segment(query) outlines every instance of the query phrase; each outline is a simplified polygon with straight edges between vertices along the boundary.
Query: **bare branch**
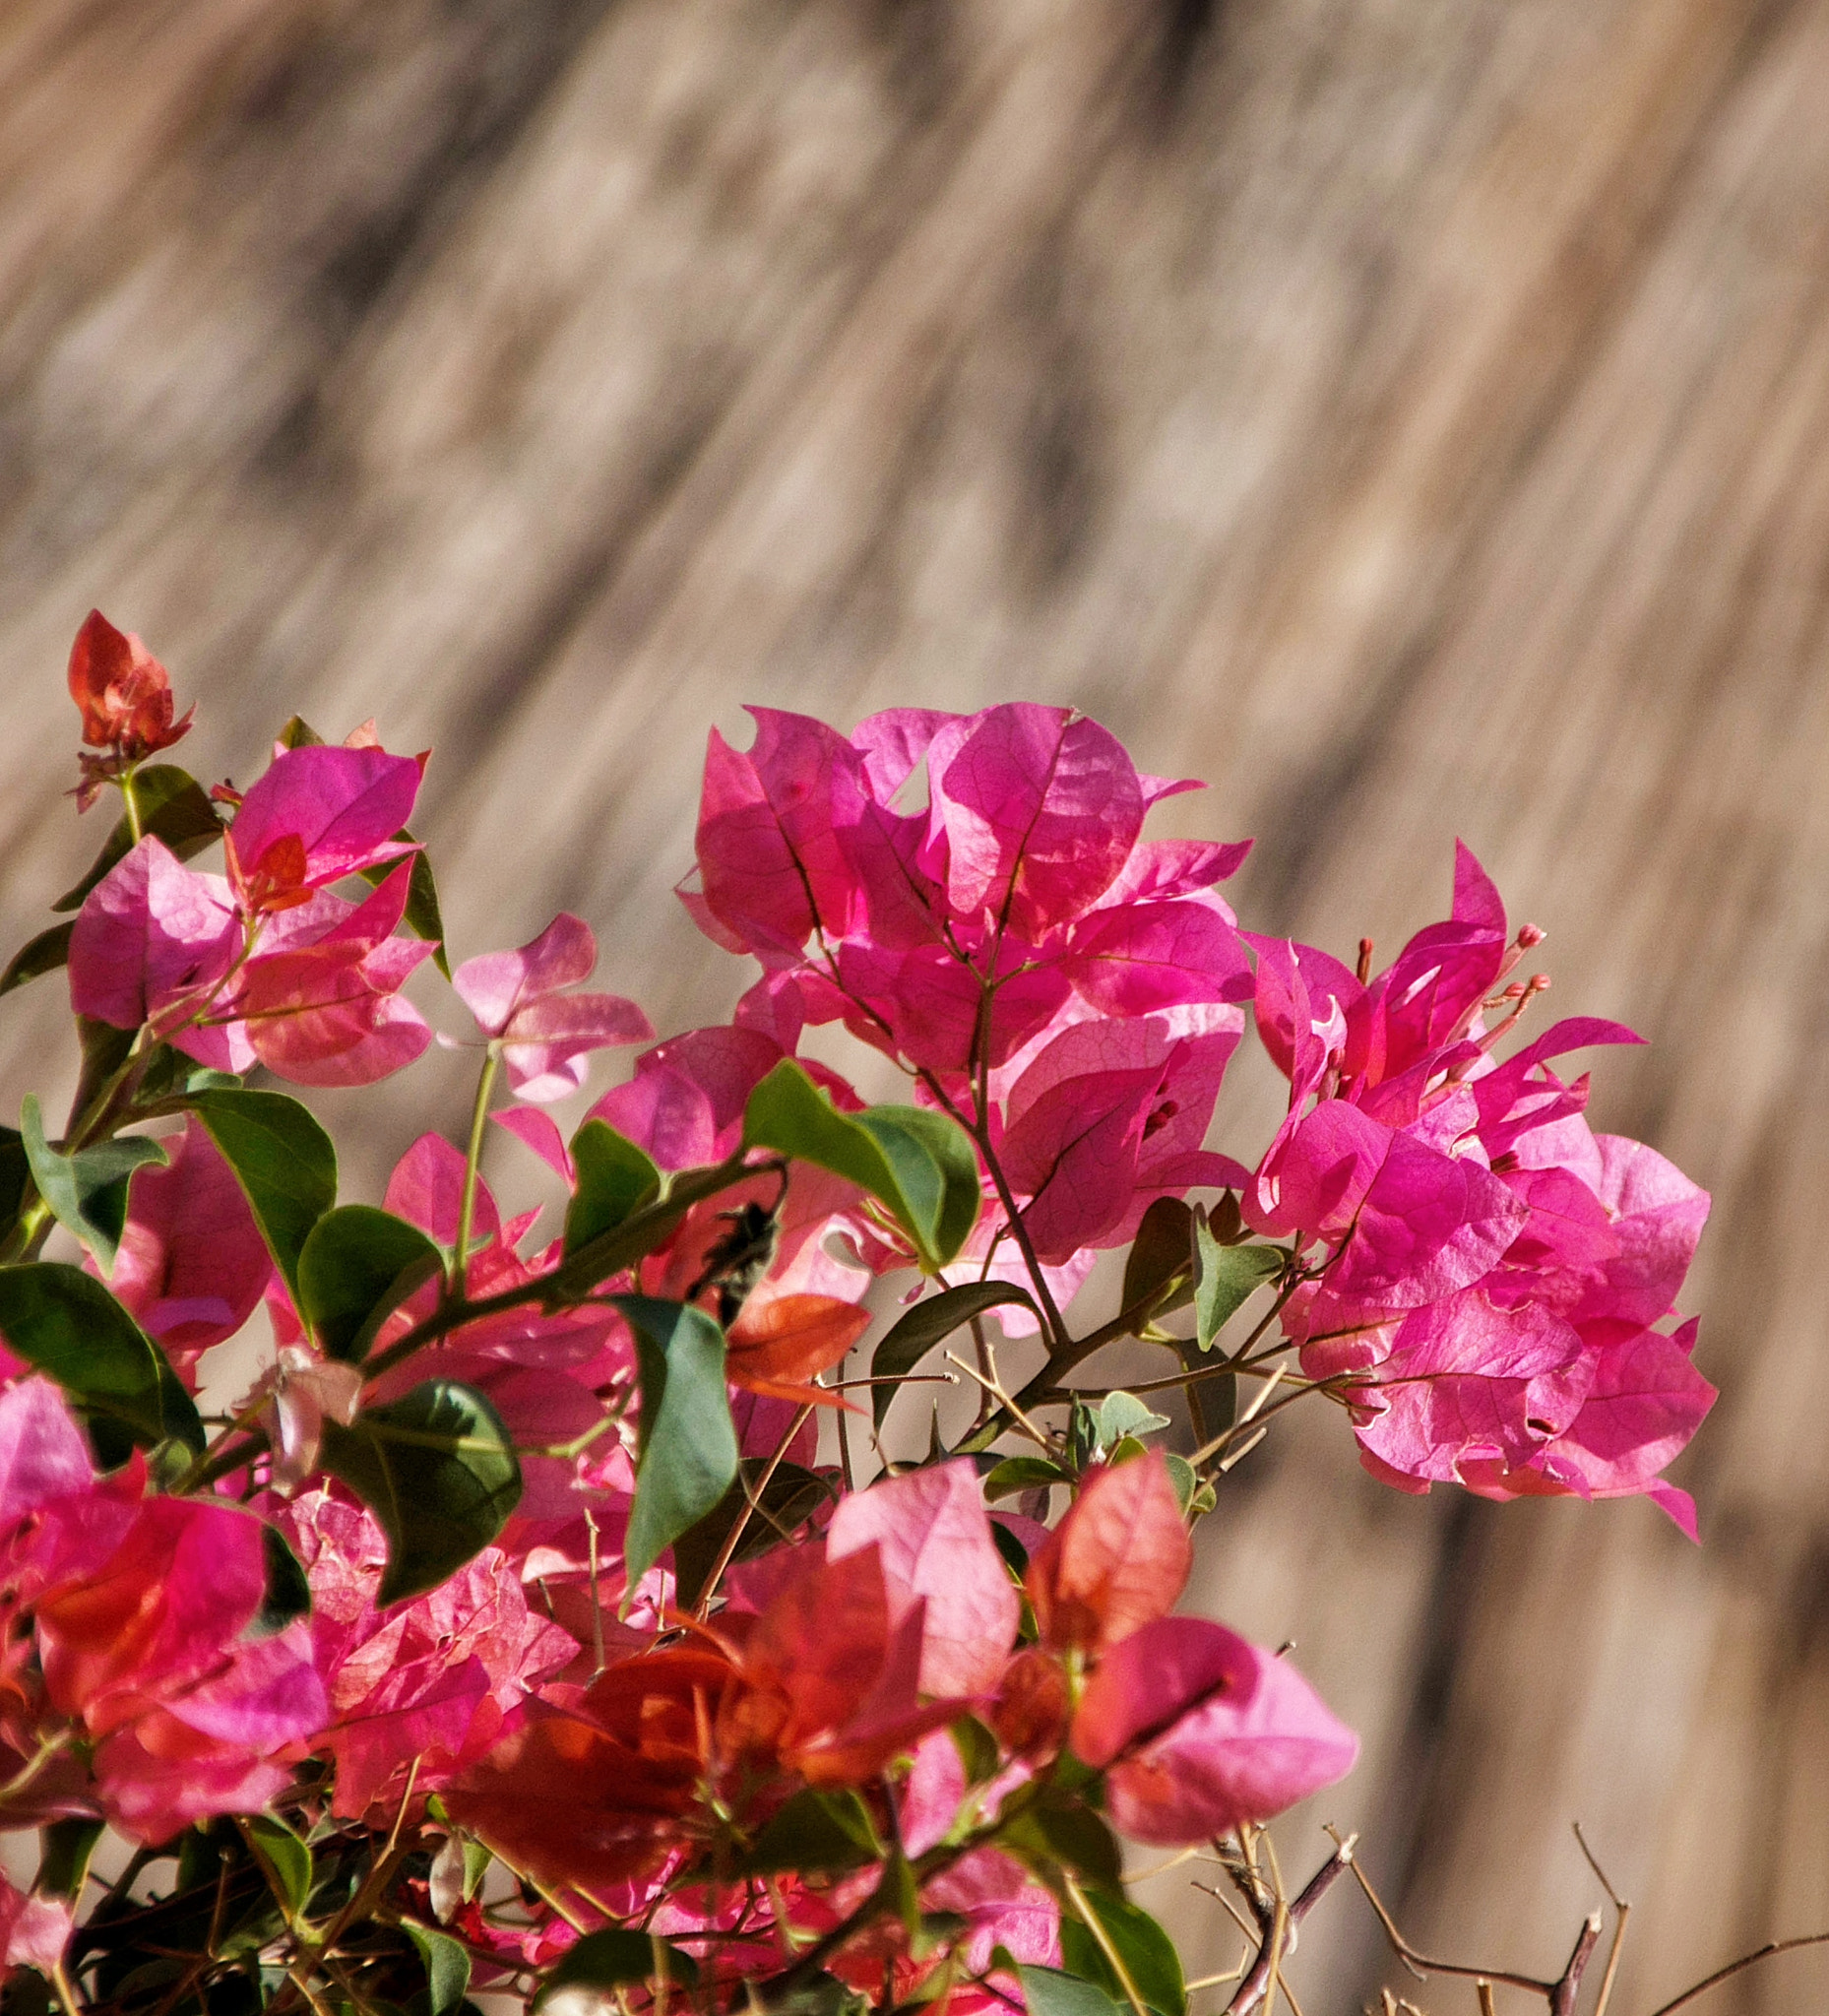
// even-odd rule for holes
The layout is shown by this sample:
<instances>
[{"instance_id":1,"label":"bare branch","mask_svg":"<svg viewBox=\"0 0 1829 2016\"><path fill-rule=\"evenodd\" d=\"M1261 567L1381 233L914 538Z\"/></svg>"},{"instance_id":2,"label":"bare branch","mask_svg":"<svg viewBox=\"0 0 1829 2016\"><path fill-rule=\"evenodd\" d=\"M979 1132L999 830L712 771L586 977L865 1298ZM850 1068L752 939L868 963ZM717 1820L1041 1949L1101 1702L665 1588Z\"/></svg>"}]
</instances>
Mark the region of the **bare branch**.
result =
<instances>
[{"instance_id":1,"label":"bare branch","mask_svg":"<svg viewBox=\"0 0 1829 2016\"><path fill-rule=\"evenodd\" d=\"M1296 1929L1347 1867L1354 1866L1354 1848L1356 1836L1338 1839L1334 1854L1321 1865L1292 1905L1279 1905L1260 1944L1258 1954L1227 2008L1224 2016L1246 2016L1258 2006L1285 1957L1296 1947Z\"/></svg>"},{"instance_id":2,"label":"bare branch","mask_svg":"<svg viewBox=\"0 0 1829 2016\"><path fill-rule=\"evenodd\" d=\"M1669 2016L1721 1983L1766 1959L1791 1951L1829 1943L1829 1930L1771 1942L1728 1964L1652 2012L1652 2016Z\"/></svg>"}]
</instances>

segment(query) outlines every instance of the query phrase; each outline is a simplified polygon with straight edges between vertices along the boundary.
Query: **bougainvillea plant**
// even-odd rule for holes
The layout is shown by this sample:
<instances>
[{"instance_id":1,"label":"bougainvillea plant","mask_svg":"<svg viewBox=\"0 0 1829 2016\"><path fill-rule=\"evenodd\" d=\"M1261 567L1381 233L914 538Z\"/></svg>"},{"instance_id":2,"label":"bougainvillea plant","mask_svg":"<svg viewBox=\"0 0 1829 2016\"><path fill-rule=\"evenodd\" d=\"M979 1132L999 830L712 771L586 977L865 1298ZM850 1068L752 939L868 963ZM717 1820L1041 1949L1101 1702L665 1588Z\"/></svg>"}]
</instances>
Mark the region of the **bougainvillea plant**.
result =
<instances>
[{"instance_id":1,"label":"bougainvillea plant","mask_svg":"<svg viewBox=\"0 0 1829 2016\"><path fill-rule=\"evenodd\" d=\"M879 714L848 735L765 710L747 754L711 736L688 910L702 931L761 967L727 1024L659 1040L632 1001L591 988L598 948L578 917L447 969L434 877L410 827L425 758L389 753L368 724L333 746L293 719L246 788L202 787L158 756L189 727L154 656L92 614L68 670L83 723L78 806L119 795L100 856L0 980L0 992L66 973L82 1066L58 1138L32 1096L0 1140L1 1826L39 1832L37 1872L0 1886L0 1943L10 2006L171 2016L448 2016L488 1994L635 2011L1037 2010L1041 2016L1185 2016L1189 1988L1167 1936L1125 1892L1121 1841L1204 1854L1233 1886L1246 1940L1236 1971L1200 1984L1235 2012L1277 2003L1300 1920L1354 1858L1342 1842L1302 1892L1286 1896L1263 1823L1350 1770L1357 1743L1290 1662L1175 1606L1190 1573L1192 1528L1284 1409L1332 1405L1373 1476L1404 1490L1651 1498L1693 1536L1690 1500L1662 1477L1714 1399L1671 1313L1708 1199L1649 1147L1591 1132L1564 1055L1633 1037L1591 1019L1514 1036L1541 981L1510 976L1535 942L1463 849L1450 912L1381 971L1242 931L1220 893L1245 846L1144 838L1150 806L1193 786L1142 775L1110 733L1062 708ZM435 1033L404 983L432 960L415 992L478 1068L469 1136L407 1144L380 1202L341 1199L334 1143L292 1088L366 1086L414 1062ZM1290 1086L1288 1117L1250 1166L1204 1145L1246 1017ZM800 1038L836 1021L907 1074L906 1102L868 1106ZM540 1157L568 1195L556 1230L497 1209L484 1153ZM548 1108L584 1087L597 1050L635 1046L633 1065L567 1137ZM209 1354L262 1316L273 1336L251 1389L223 1391ZM1098 1375L1111 1346L1161 1355L1122 1388ZM1119 1286L1087 1311L1095 1260L1127 1248ZM1502 1976L1570 2008L1571 1984Z\"/></svg>"}]
</instances>

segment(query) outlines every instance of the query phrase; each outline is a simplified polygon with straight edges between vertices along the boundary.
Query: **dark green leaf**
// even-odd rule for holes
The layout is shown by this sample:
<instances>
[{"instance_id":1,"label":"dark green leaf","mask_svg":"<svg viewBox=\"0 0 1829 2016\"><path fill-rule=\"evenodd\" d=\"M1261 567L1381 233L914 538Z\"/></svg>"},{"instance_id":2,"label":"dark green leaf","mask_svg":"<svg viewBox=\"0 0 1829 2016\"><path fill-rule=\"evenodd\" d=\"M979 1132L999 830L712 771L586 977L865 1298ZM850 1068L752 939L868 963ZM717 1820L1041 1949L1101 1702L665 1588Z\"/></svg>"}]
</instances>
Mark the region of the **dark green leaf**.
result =
<instances>
[{"instance_id":1,"label":"dark green leaf","mask_svg":"<svg viewBox=\"0 0 1829 2016\"><path fill-rule=\"evenodd\" d=\"M641 1397L636 1485L624 1548L627 1586L632 1589L664 1549L719 1505L737 1474L738 1451L725 1379L725 1347L723 1332L709 1315L694 1307L637 1295L611 1298L631 1326L637 1347Z\"/></svg>"},{"instance_id":2,"label":"dark green leaf","mask_svg":"<svg viewBox=\"0 0 1829 2016\"><path fill-rule=\"evenodd\" d=\"M1193 1212L1183 1200L1164 1195L1147 1208L1127 1257L1120 1305L1127 1311L1151 1302L1149 1321L1186 1305L1192 1298L1193 1237Z\"/></svg>"},{"instance_id":3,"label":"dark green leaf","mask_svg":"<svg viewBox=\"0 0 1829 2016\"><path fill-rule=\"evenodd\" d=\"M568 1257L593 1238L618 1228L642 1205L659 1195L662 1179L658 1166L644 1150L601 1120L587 1120L570 1143L577 1182L565 1217L563 1253Z\"/></svg>"},{"instance_id":4,"label":"dark green leaf","mask_svg":"<svg viewBox=\"0 0 1829 2016\"><path fill-rule=\"evenodd\" d=\"M1117 1895L1095 1889L1081 1892L1143 2003L1158 2016L1186 2016L1186 1993L1181 1966L1170 1937L1147 1911ZM1099 1983L1113 1998L1125 1999L1122 1985L1090 1927L1064 1915L1060 1928L1062 1956L1067 1968L1082 1978Z\"/></svg>"},{"instance_id":5,"label":"dark green leaf","mask_svg":"<svg viewBox=\"0 0 1829 2016\"><path fill-rule=\"evenodd\" d=\"M287 751L302 747L324 746L324 738L300 716L294 715L282 726L275 740Z\"/></svg>"},{"instance_id":6,"label":"dark green leaf","mask_svg":"<svg viewBox=\"0 0 1829 2016\"><path fill-rule=\"evenodd\" d=\"M264 1522L262 1532L265 1572L265 1591L261 1607L244 1635L256 1640L273 1636L297 1618L310 1614L311 1595L307 1576L281 1530Z\"/></svg>"},{"instance_id":7,"label":"dark green leaf","mask_svg":"<svg viewBox=\"0 0 1829 2016\"><path fill-rule=\"evenodd\" d=\"M175 1435L194 1450L202 1450L206 1436L194 1403L177 1379L163 1354L101 1283L76 1267L52 1261L0 1267L0 1332L19 1355L56 1381L86 1413L124 1423L136 1442L149 1445Z\"/></svg>"},{"instance_id":8,"label":"dark green leaf","mask_svg":"<svg viewBox=\"0 0 1829 2016\"><path fill-rule=\"evenodd\" d=\"M887 1104L868 1107L854 1117L859 1127L872 1136L896 1174L910 1208L924 1228L932 1215L930 1242L934 1261L943 1266L955 1257L976 1226L982 1204L981 1178L976 1148L963 1128L949 1116L927 1108ZM939 1188L930 1206L925 1191L928 1164L939 1173Z\"/></svg>"},{"instance_id":9,"label":"dark green leaf","mask_svg":"<svg viewBox=\"0 0 1829 2016\"><path fill-rule=\"evenodd\" d=\"M1029 1559L1028 1551L1012 1530L999 1520L991 1520L991 1537L1001 1558L1009 1569L1019 1578L1025 1573Z\"/></svg>"},{"instance_id":10,"label":"dark green leaf","mask_svg":"<svg viewBox=\"0 0 1829 2016\"><path fill-rule=\"evenodd\" d=\"M876 1346L871 1366L873 1378L899 1378L915 1369L927 1353L951 1334L1000 1305L1022 1305L1041 1319L1031 1296L1021 1288L996 1281L962 1285L916 1302L893 1325ZM872 1387L872 1404L876 1425L880 1428L897 1387L885 1384Z\"/></svg>"},{"instance_id":11,"label":"dark green leaf","mask_svg":"<svg viewBox=\"0 0 1829 2016\"><path fill-rule=\"evenodd\" d=\"M461 2006L471 1984L472 1963L468 1949L452 1936L403 1918L401 1927L417 1950L426 1972L426 2005L428 2016L449 2016Z\"/></svg>"},{"instance_id":12,"label":"dark green leaf","mask_svg":"<svg viewBox=\"0 0 1829 2016\"><path fill-rule=\"evenodd\" d=\"M54 1821L44 1827L38 1870L33 1887L38 1894L73 1899L81 1896L93 1854L104 1828L99 1820L76 1818Z\"/></svg>"},{"instance_id":13,"label":"dark green leaf","mask_svg":"<svg viewBox=\"0 0 1829 2016\"><path fill-rule=\"evenodd\" d=\"M836 1494L829 1480L793 1463L781 1461L758 1497L760 1511L752 1512L730 1558L732 1565L750 1558L779 1543L781 1531L792 1532ZM742 1515L757 1484L768 1459L752 1458L741 1462L739 1478L715 1508L673 1542L678 1606L693 1609L737 1519Z\"/></svg>"},{"instance_id":14,"label":"dark green leaf","mask_svg":"<svg viewBox=\"0 0 1829 2016\"><path fill-rule=\"evenodd\" d=\"M444 941L445 934L434 874L425 850L421 848L411 857L408 895L402 917L408 929L420 939L434 943L433 963L448 980L451 973ZM400 865L396 859L360 871L362 878L375 887ZM413 837L406 828L392 837L398 842L411 844Z\"/></svg>"},{"instance_id":15,"label":"dark green leaf","mask_svg":"<svg viewBox=\"0 0 1829 2016\"><path fill-rule=\"evenodd\" d=\"M289 1920L295 1920L306 1908L313 1886L313 1862L310 1848L289 1827L269 1814L255 1814L241 1821L260 1858L266 1862Z\"/></svg>"},{"instance_id":16,"label":"dark green leaf","mask_svg":"<svg viewBox=\"0 0 1829 2016\"><path fill-rule=\"evenodd\" d=\"M873 2005L869 1997L829 1973L823 1972L772 1988L766 1996L759 1995L752 2016L870 2016Z\"/></svg>"},{"instance_id":17,"label":"dark green leaf","mask_svg":"<svg viewBox=\"0 0 1829 2016\"><path fill-rule=\"evenodd\" d=\"M652 1981L662 1971L675 1983L689 1984L698 1979L698 1964L688 1953L648 1933L613 1926L587 1933L571 1946L547 1975L533 2005L536 2010L547 1995L563 1987L609 1988Z\"/></svg>"},{"instance_id":18,"label":"dark green leaf","mask_svg":"<svg viewBox=\"0 0 1829 2016\"><path fill-rule=\"evenodd\" d=\"M74 924L72 920L51 927L31 939L17 952L0 976L0 997L43 974L63 968L67 963Z\"/></svg>"},{"instance_id":19,"label":"dark green leaf","mask_svg":"<svg viewBox=\"0 0 1829 2016\"><path fill-rule=\"evenodd\" d=\"M983 1480L983 1494L990 1500L1016 1495L1025 1491L1073 1481L1068 1473L1052 1462L1041 1458L1017 1456L1000 1460Z\"/></svg>"},{"instance_id":20,"label":"dark green leaf","mask_svg":"<svg viewBox=\"0 0 1829 2016\"><path fill-rule=\"evenodd\" d=\"M1202 1217L1195 1220L1195 1301L1198 1345L1202 1352L1211 1351L1220 1332L1250 1295L1280 1273L1289 1258L1283 1251L1263 1245L1227 1245L1220 1242Z\"/></svg>"},{"instance_id":21,"label":"dark green leaf","mask_svg":"<svg viewBox=\"0 0 1829 2016\"><path fill-rule=\"evenodd\" d=\"M1011 1969L1020 1981L1029 2016L1124 2016L1120 2006L1101 1987L1076 1976L1048 1967L1011 1963Z\"/></svg>"},{"instance_id":22,"label":"dark green leaf","mask_svg":"<svg viewBox=\"0 0 1829 2016\"><path fill-rule=\"evenodd\" d=\"M849 1789L827 1792L807 1788L794 1795L765 1825L741 1862L742 1872L760 1874L783 1870L830 1872L856 1867L877 1859L885 1853L859 1795Z\"/></svg>"},{"instance_id":23,"label":"dark green leaf","mask_svg":"<svg viewBox=\"0 0 1829 2016\"><path fill-rule=\"evenodd\" d=\"M1117 1843L1103 1819L1088 1805L1079 1803L1040 1804L1030 1808L1004 1832L1006 1845L1028 1861L1045 1881L1056 1881L1063 1866L1103 1889L1116 1891L1121 1885L1121 1858Z\"/></svg>"},{"instance_id":24,"label":"dark green leaf","mask_svg":"<svg viewBox=\"0 0 1829 2016\"><path fill-rule=\"evenodd\" d=\"M745 1111L743 1143L814 1164L850 1178L885 1204L911 1237L923 1266L932 1272L954 1256L975 1225L981 1198L976 1152L967 1134L944 1115L914 1107L877 1106L856 1114L840 1113L796 1062L784 1058L752 1092Z\"/></svg>"},{"instance_id":25,"label":"dark green leaf","mask_svg":"<svg viewBox=\"0 0 1829 2016\"><path fill-rule=\"evenodd\" d=\"M179 860L189 859L221 836L221 826L216 807L204 789L183 769L170 765L153 765L137 771L132 783L143 837L158 837ZM78 910L90 892L136 845L130 821L123 812L89 872L50 907L60 914Z\"/></svg>"},{"instance_id":26,"label":"dark green leaf","mask_svg":"<svg viewBox=\"0 0 1829 2016\"><path fill-rule=\"evenodd\" d=\"M30 1171L23 1139L17 1130L0 1125L0 1233L10 1228L18 1219Z\"/></svg>"},{"instance_id":27,"label":"dark green leaf","mask_svg":"<svg viewBox=\"0 0 1829 2016\"><path fill-rule=\"evenodd\" d=\"M414 1292L442 1271L444 1256L423 1230L381 1209L359 1204L332 1209L313 1226L299 1254L297 1280L300 1308L327 1356L359 1365L388 1316Z\"/></svg>"},{"instance_id":28,"label":"dark green leaf","mask_svg":"<svg viewBox=\"0 0 1829 2016\"><path fill-rule=\"evenodd\" d=\"M195 1096L192 1106L236 1174L288 1290L298 1299L298 1260L313 1226L335 1205L337 1185L336 1149L321 1125L301 1103L285 1095L251 1090L211 1090Z\"/></svg>"},{"instance_id":29,"label":"dark green leaf","mask_svg":"<svg viewBox=\"0 0 1829 2016\"><path fill-rule=\"evenodd\" d=\"M1215 1375L1191 1381L1184 1390L1196 1438L1203 1446L1233 1423L1237 1403L1237 1374L1222 1372ZM1204 1358L1197 1340L1190 1339L1177 1343L1177 1354L1187 1371L1198 1371L1211 1360Z\"/></svg>"},{"instance_id":30,"label":"dark green leaf","mask_svg":"<svg viewBox=\"0 0 1829 2016\"><path fill-rule=\"evenodd\" d=\"M398 1401L364 1410L350 1428L325 1422L322 1464L369 1505L388 1539L388 1562L376 1600L381 1607L435 1588L494 1540L521 1497L521 1474L510 1438L490 1404L476 1391L452 1381L432 1379L417 1386Z\"/></svg>"},{"instance_id":31,"label":"dark green leaf","mask_svg":"<svg viewBox=\"0 0 1829 2016\"><path fill-rule=\"evenodd\" d=\"M136 1168L148 1164L166 1165L170 1157L160 1144L145 1137L125 1137L99 1142L71 1156L49 1147L37 1100L29 1093L23 1102L21 1134L26 1158L39 1192L59 1221L82 1240L103 1267L111 1270L126 1220L130 1176Z\"/></svg>"},{"instance_id":32,"label":"dark green leaf","mask_svg":"<svg viewBox=\"0 0 1829 2016\"><path fill-rule=\"evenodd\" d=\"M129 1062L137 1038L137 1031L118 1029L109 1023L78 1015L76 1021L82 1061L77 1090L72 1102L73 1113L87 1113L101 1092Z\"/></svg>"},{"instance_id":33,"label":"dark green leaf","mask_svg":"<svg viewBox=\"0 0 1829 2016\"><path fill-rule=\"evenodd\" d=\"M997 1738L987 1726L976 1717L967 1715L950 1725L950 1732L961 1757L968 1785L983 1785L997 1775L1001 1767L1001 1751Z\"/></svg>"}]
</instances>

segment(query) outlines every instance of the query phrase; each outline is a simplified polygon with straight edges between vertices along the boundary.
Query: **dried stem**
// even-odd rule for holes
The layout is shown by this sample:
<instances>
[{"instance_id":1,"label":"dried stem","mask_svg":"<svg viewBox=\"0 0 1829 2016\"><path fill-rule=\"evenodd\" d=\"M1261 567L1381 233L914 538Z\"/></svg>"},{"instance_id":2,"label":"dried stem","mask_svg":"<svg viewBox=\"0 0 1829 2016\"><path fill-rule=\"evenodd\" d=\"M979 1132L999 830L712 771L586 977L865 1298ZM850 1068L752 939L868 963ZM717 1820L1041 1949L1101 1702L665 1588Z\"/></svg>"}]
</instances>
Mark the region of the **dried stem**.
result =
<instances>
[{"instance_id":1,"label":"dried stem","mask_svg":"<svg viewBox=\"0 0 1829 2016\"><path fill-rule=\"evenodd\" d=\"M1589 1915L1582 1927L1563 1973L1550 1992L1549 2001L1550 2016L1574 2016L1583 1976L1599 1940L1602 1928L1601 1913L1596 1912Z\"/></svg>"},{"instance_id":2,"label":"dried stem","mask_svg":"<svg viewBox=\"0 0 1829 2016\"><path fill-rule=\"evenodd\" d=\"M1478 1981L1500 1982L1536 1992L1547 1998L1556 1992L1559 1984L1529 1976L1484 1966L1476 1967L1446 1962L1423 1954L1412 1946L1399 1930L1391 1916L1357 1862L1354 1860L1351 1865L1357 1882L1378 1919L1395 1953L1419 1978L1440 1974Z\"/></svg>"},{"instance_id":3,"label":"dried stem","mask_svg":"<svg viewBox=\"0 0 1829 2016\"><path fill-rule=\"evenodd\" d=\"M1292 1904L1278 1899L1262 1937L1257 1956L1228 2005L1224 2016L1247 2016L1263 2001L1279 1972L1283 1958L1296 1946L1296 1929L1347 1867L1355 1866L1354 1848L1356 1837L1337 1838L1335 1853L1320 1867Z\"/></svg>"},{"instance_id":4,"label":"dried stem","mask_svg":"<svg viewBox=\"0 0 1829 2016\"><path fill-rule=\"evenodd\" d=\"M1605 2016L1609 2003L1620 1960L1624 1936L1632 1906L1620 1897L1587 1843L1580 1825L1577 1821L1572 1827L1579 1847L1616 1913L1614 1929L1593 2016Z\"/></svg>"},{"instance_id":5,"label":"dried stem","mask_svg":"<svg viewBox=\"0 0 1829 2016\"><path fill-rule=\"evenodd\" d=\"M1786 1952L1829 1943L1829 1930L1771 1942L1733 1961L1683 1991L1652 2012L1652 2016L1669 2016L1716 1985L1760 1962Z\"/></svg>"}]
</instances>

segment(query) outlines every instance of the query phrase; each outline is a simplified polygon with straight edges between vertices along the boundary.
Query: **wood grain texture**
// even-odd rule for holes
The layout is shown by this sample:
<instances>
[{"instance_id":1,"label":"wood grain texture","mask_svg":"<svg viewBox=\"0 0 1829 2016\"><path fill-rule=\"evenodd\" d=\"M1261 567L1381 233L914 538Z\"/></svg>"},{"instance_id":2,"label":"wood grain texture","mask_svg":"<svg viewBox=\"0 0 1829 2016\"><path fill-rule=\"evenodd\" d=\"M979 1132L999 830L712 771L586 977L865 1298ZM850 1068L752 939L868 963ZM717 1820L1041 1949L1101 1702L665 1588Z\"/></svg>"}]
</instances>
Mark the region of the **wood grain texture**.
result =
<instances>
[{"instance_id":1,"label":"wood grain texture","mask_svg":"<svg viewBox=\"0 0 1829 2016\"><path fill-rule=\"evenodd\" d=\"M1360 1478L1335 1419L1296 1422L1236 1473L1203 1557L1199 1601L1298 1657L1367 1739L1356 1778L1283 1835L1304 1874L1326 1816L1366 1830L1365 1860L1419 1944L1553 1973L1597 1891L1567 1833L1576 1816L1639 1909L1616 2011L1640 2010L1739 1948L1829 1921L1829 1333L1821 1274L1829 1228L1829 0L13 0L0 14L0 622L11 729L0 745L0 920L17 940L95 842L55 799L71 729L59 675L70 633L93 601L145 634L202 705L196 767L246 776L277 720L295 705L335 733L374 713L393 746L436 745L426 816L459 953L535 929L562 903L598 925L608 975L671 1027L726 1013L736 981L676 912L702 735L752 699L849 720L896 701L965 708L1019 695L1080 704L1125 736L1148 768L1210 779L1174 828L1261 837L1237 901L1262 927L1390 943L1439 913L1458 832L1551 937L1558 1008L1631 1020L1654 1047L1601 1064L1598 1118L1655 1140L1717 1194L1693 1295L1722 1405L1678 1474L1702 1501L1706 1546L1693 1551L1649 1509L1404 1499ZM1311 1922L1292 1970L1309 2012L1356 2010L1389 1969L1346 1885ZM368 1183L420 1125L459 1120L462 1066L342 1102ZM1715 2011L1803 2011L1829 2002L1829 1961L1799 1954L1719 1991ZM12 1002L4 1096L46 1081L58 1018L52 982ZM1158 1884L1197 1973L1231 1963L1233 1940L1178 1872ZM1275 1088L1245 1068L1223 1108L1230 1145L1261 1139ZM1473 2005L1463 1985L1412 1988L1435 2016Z\"/></svg>"}]
</instances>

